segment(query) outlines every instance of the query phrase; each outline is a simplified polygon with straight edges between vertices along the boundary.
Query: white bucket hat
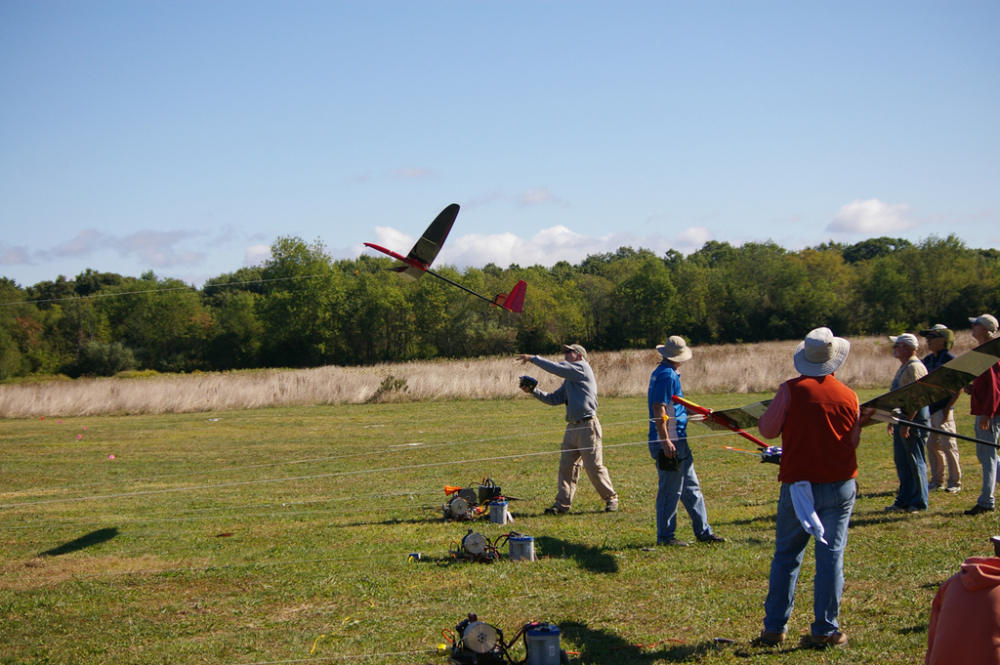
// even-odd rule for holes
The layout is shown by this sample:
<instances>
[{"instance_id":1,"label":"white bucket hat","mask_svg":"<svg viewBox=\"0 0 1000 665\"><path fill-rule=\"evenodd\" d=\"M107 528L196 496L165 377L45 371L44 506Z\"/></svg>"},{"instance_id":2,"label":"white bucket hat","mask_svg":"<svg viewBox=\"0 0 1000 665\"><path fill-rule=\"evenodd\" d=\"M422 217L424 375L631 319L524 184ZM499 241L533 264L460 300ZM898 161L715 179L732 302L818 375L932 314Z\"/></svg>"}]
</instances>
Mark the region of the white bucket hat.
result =
<instances>
[{"instance_id":1,"label":"white bucket hat","mask_svg":"<svg viewBox=\"0 0 1000 665\"><path fill-rule=\"evenodd\" d=\"M682 337L678 336L672 336L667 339L665 343L656 347L656 349L665 359L670 360L676 363L682 363L692 358L692 352Z\"/></svg>"},{"instance_id":2,"label":"white bucket hat","mask_svg":"<svg viewBox=\"0 0 1000 665\"><path fill-rule=\"evenodd\" d=\"M831 374L842 364L847 357L850 349L850 343L846 339L835 337L829 328L823 327L810 331L803 342L799 344L795 351L793 359L796 370L805 376L819 377Z\"/></svg>"}]
</instances>

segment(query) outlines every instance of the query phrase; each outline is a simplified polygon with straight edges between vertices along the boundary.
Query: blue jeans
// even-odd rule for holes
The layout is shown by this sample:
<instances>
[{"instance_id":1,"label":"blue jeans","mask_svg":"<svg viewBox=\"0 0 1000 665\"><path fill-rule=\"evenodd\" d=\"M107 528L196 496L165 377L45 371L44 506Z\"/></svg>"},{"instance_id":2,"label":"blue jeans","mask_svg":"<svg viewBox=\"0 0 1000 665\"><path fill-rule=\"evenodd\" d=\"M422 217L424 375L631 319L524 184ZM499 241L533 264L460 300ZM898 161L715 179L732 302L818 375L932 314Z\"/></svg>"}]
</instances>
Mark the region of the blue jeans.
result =
<instances>
[{"instance_id":1,"label":"blue jeans","mask_svg":"<svg viewBox=\"0 0 1000 665\"><path fill-rule=\"evenodd\" d=\"M703 539L713 534L709 524L704 500L693 464L692 452L685 442L676 443L679 467L677 471L669 472L657 468L659 481L656 502L657 542L664 543L675 538L677 519L678 502L682 503L691 519L696 538Z\"/></svg>"},{"instance_id":2,"label":"blue jeans","mask_svg":"<svg viewBox=\"0 0 1000 665\"><path fill-rule=\"evenodd\" d=\"M991 446L976 444L977 457L982 465L983 475L983 484L981 494L977 501L978 505L987 508L995 508L994 496L998 470L998 449ZM1000 437L1000 416L989 418L985 416L977 416L975 426L977 439L997 444ZM988 430L980 430L981 419L987 419L991 422Z\"/></svg>"},{"instance_id":3,"label":"blue jeans","mask_svg":"<svg viewBox=\"0 0 1000 665\"><path fill-rule=\"evenodd\" d=\"M928 506L928 491L927 468L925 449L925 441L926 433L910 428L910 436L904 439L898 434L901 426L897 425L893 437L894 460L899 481L899 487L894 505L901 508L910 509L926 510Z\"/></svg>"},{"instance_id":4,"label":"blue jeans","mask_svg":"<svg viewBox=\"0 0 1000 665\"><path fill-rule=\"evenodd\" d=\"M839 605L844 583L843 572L843 556L847 541L848 526L856 496L856 485L854 479L834 483L812 484L815 510L825 530L824 537L828 544L815 543L816 572L814 580L814 621L811 626L811 634L824 636L832 634L838 630ZM796 517L790 493L790 484L782 483L778 507L776 533L776 549L770 573L768 594L765 603L764 630L774 633L785 633L794 603L795 590L805 549L810 538Z\"/></svg>"}]
</instances>

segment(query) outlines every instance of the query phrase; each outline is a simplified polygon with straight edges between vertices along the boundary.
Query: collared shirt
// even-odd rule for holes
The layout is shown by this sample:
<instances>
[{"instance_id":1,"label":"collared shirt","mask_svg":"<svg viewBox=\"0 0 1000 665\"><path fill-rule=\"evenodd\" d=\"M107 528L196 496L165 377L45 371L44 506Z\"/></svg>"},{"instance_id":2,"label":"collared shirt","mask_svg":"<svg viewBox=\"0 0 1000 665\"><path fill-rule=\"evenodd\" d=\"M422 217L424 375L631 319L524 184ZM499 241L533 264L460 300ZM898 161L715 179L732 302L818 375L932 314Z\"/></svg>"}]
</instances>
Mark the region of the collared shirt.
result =
<instances>
[{"instance_id":1,"label":"collared shirt","mask_svg":"<svg viewBox=\"0 0 1000 665\"><path fill-rule=\"evenodd\" d=\"M649 446L651 455L656 458L661 447L659 436L654 419L654 404L663 404L666 408L666 413L669 417L667 423L668 435L675 444L686 440L686 426L688 418L685 407L672 401L673 396L683 397L679 372L668 364L661 362L652 372L647 393L648 408L650 423L648 435Z\"/></svg>"},{"instance_id":2,"label":"collared shirt","mask_svg":"<svg viewBox=\"0 0 1000 665\"><path fill-rule=\"evenodd\" d=\"M1000 414L1000 361L985 372L977 377L972 384L970 399L971 404L970 415L994 417Z\"/></svg>"},{"instance_id":3,"label":"collared shirt","mask_svg":"<svg viewBox=\"0 0 1000 665\"><path fill-rule=\"evenodd\" d=\"M546 371L565 379L559 388L550 394L536 388L532 391L532 395L544 403L551 405L566 404L566 422L571 423L587 417L594 417L597 413L597 387L592 368L587 361L582 360L575 362L553 362L533 355L531 362Z\"/></svg>"}]
</instances>

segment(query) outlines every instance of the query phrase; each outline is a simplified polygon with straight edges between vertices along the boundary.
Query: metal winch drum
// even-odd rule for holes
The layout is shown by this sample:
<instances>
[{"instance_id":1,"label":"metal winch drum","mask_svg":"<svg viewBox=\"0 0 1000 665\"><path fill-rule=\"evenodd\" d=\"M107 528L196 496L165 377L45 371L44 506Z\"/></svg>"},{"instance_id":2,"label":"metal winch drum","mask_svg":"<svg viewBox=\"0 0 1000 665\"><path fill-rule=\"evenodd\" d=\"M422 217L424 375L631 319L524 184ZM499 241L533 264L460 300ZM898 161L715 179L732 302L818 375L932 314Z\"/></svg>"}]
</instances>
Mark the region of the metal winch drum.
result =
<instances>
[{"instance_id":1,"label":"metal winch drum","mask_svg":"<svg viewBox=\"0 0 1000 665\"><path fill-rule=\"evenodd\" d=\"M478 533L470 532L461 540L461 546L465 553L475 556L480 556L485 553L488 543L485 537Z\"/></svg>"}]
</instances>

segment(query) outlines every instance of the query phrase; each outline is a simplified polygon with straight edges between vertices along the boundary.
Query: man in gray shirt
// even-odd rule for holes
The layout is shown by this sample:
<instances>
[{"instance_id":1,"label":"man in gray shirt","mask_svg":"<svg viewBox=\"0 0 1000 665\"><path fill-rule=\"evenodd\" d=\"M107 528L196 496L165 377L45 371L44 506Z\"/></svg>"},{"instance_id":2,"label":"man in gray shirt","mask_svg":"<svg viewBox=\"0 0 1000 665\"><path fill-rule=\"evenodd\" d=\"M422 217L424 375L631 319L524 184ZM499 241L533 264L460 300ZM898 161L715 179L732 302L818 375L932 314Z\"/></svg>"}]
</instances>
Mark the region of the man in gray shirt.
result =
<instances>
[{"instance_id":1,"label":"man in gray shirt","mask_svg":"<svg viewBox=\"0 0 1000 665\"><path fill-rule=\"evenodd\" d=\"M597 387L592 368L587 361L587 352L581 345L563 345L564 361L555 363L533 355L522 354L517 357L520 362L533 364L548 372L564 379L562 385L551 394L526 385L521 389L531 394L538 400L550 405L566 404L566 416L567 426L562 445L558 479L558 490L553 506L545 510L545 514L560 514L569 512L575 494L581 464L595 488L605 503L605 511L612 512L618 511L618 496L613 487L602 457L602 430L597 415Z\"/></svg>"}]
</instances>

